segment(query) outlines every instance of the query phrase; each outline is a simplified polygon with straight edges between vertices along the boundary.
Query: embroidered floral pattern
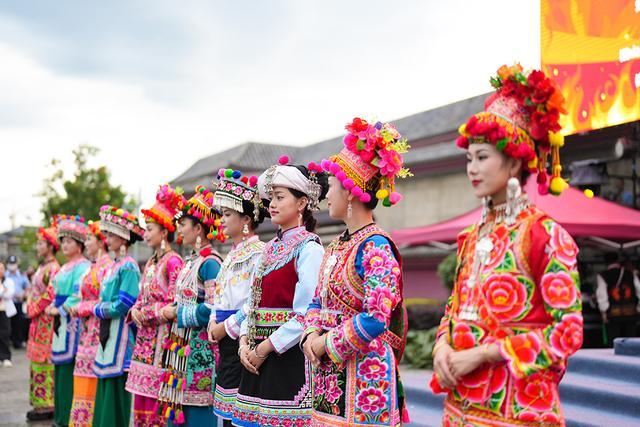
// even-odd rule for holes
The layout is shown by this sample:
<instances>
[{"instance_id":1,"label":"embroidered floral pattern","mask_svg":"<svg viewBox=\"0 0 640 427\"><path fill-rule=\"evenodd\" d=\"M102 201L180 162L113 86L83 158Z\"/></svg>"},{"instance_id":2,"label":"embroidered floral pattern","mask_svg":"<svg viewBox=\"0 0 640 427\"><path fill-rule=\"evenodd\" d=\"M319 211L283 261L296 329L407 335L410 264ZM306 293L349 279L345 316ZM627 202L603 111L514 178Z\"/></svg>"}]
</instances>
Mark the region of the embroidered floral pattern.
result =
<instances>
[{"instance_id":1,"label":"embroidered floral pattern","mask_svg":"<svg viewBox=\"0 0 640 427\"><path fill-rule=\"evenodd\" d=\"M442 425L457 425L464 400L472 404L467 413L480 423L489 424L495 419L507 424L511 420L534 422L564 423L558 400L558 384L566 365L566 359L582 346L583 325L576 257L579 250L567 232L533 206L522 212L513 226L499 224L490 234L493 246L488 262L481 270L478 285L482 292L474 292L468 287L478 235L478 226L467 229L458 238L458 269L455 287L438 330L438 336L447 336L453 349L466 349L493 342L499 345L500 351L507 363L503 365L485 365L461 379L454 390L443 389L434 377L431 384L434 392L448 392ZM477 305L479 318L477 322L462 320L458 316L462 304Z\"/></svg>"}]
</instances>

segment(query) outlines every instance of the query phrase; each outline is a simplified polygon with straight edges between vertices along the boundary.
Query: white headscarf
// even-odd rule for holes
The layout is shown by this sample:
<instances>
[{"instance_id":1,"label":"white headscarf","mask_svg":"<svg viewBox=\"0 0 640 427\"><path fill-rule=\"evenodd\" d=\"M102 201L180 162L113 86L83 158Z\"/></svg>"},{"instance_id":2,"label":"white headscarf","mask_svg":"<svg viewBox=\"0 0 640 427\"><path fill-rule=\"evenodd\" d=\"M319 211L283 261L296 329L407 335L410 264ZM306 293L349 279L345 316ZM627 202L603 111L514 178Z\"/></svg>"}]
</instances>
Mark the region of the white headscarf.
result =
<instances>
[{"instance_id":1,"label":"white headscarf","mask_svg":"<svg viewBox=\"0 0 640 427\"><path fill-rule=\"evenodd\" d=\"M313 184L297 167L289 166L274 165L261 174L258 179L258 187L261 198L270 200L272 188L278 186L297 190L308 196L311 196Z\"/></svg>"}]
</instances>

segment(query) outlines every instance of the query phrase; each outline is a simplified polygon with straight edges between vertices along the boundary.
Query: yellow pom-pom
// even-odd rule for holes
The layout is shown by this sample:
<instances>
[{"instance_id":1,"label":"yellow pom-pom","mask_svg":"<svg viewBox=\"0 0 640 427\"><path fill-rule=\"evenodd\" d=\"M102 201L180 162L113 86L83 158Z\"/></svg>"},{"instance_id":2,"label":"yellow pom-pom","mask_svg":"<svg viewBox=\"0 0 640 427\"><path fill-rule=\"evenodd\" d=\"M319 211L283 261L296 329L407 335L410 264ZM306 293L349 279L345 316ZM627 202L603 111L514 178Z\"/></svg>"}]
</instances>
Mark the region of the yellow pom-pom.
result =
<instances>
[{"instance_id":1,"label":"yellow pom-pom","mask_svg":"<svg viewBox=\"0 0 640 427\"><path fill-rule=\"evenodd\" d=\"M459 134L464 135L466 135L466 123L465 123L461 125L460 125L458 129Z\"/></svg>"},{"instance_id":2,"label":"yellow pom-pom","mask_svg":"<svg viewBox=\"0 0 640 427\"><path fill-rule=\"evenodd\" d=\"M389 196L389 191L385 189L381 189L376 192L376 198L380 200L382 200Z\"/></svg>"},{"instance_id":3,"label":"yellow pom-pom","mask_svg":"<svg viewBox=\"0 0 640 427\"><path fill-rule=\"evenodd\" d=\"M558 195L562 193L568 186L567 182L564 179L560 177L554 177L551 181L549 188L549 192L555 195Z\"/></svg>"},{"instance_id":4,"label":"yellow pom-pom","mask_svg":"<svg viewBox=\"0 0 640 427\"><path fill-rule=\"evenodd\" d=\"M214 222L214 224L217 228L218 227L222 224L221 223L220 219L216 219Z\"/></svg>"},{"instance_id":5,"label":"yellow pom-pom","mask_svg":"<svg viewBox=\"0 0 640 427\"><path fill-rule=\"evenodd\" d=\"M116 215L121 216L123 215L124 211L124 210L120 208L116 210Z\"/></svg>"},{"instance_id":6,"label":"yellow pom-pom","mask_svg":"<svg viewBox=\"0 0 640 427\"><path fill-rule=\"evenodd\" d=\"M563 147L564 145L564 135L558 132L549 132L549 141L551 146L558 147Z\"/></svg>"},{"instance_id":7,"label":"yellow pom-pom","mask_svg":"<svg viewBox=\"0 0 640 427\"><path fill-rule=\"evenodd\" d=\"M535 158L529 161L527 165L528 165L529 169L533 169L537 168L538 164L538 159L536 156Z\"/></svg>"},{"instance_id":8,"label":"yellow pom-pom","mask_svg":"<svg viewBox=\"0 0 640 427\"><path fill-rule=\"evenodd\" d=\"M584 195L588 198L590 198L590 199L594 197L594 193L593 190L589 189L585 189L584 191Z\"/></svg>"}]
</instances>

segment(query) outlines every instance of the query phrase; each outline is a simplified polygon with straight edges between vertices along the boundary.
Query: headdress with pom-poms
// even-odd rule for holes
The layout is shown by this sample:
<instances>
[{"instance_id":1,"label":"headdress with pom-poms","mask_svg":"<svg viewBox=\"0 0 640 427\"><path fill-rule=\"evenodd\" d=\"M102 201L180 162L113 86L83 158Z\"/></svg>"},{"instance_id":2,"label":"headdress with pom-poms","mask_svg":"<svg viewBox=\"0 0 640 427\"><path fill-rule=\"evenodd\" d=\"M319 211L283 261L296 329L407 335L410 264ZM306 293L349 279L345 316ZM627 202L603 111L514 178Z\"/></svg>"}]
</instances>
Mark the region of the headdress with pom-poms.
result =
<instances>
[{"instance_id":1,"label":"headdress with pom-poms","mask_svg":"<svg viewBox=\"0 0 640 427\"><path fill-rule=\"evenodd\" d=\"M485 101L485 111L475 114L459 128L460 135L456 142L460 148L467 149L471 143L490 143L509 157L522 160L525 168L531 172L537 172L538 187L539 193L559 195L568 185L561 175L562 170L559 151L564 144L564 139L559 122L560 114L566 114L563 96L555 82L541 71L535 70L526 72L517 64L509 67L504 64L490 81L496 92ZM549 154L551 157L551 178L548 177L547 168Z\"/></svg>"},{"instance_id":2,"label":"headdress with pom-poms","mask_svg":"<svg viewBox=\"0 0 640 427\"><path fill-rule=\"evenodd\" d=\"M89 230L84 218L84 217L77 215L56 215L55 219L58 231L57 236L58 240L60 240L64 237L69 237L79 242L84 243L86 239Z\"/></svg>"},{"instance_id":3,"label":"headdress with pom-poms","mask_svg":"<svg viewBox=\"0 0 640 427\"><path fill-rule=\"evenodd\" d=\"M170 232L176 231L175 217L178 212L184 205L186 201L183 195L183 190L179 187L175 189L167 184L163 184L159 188L156 194L156 201L152 207L148 209L142 209L141 212L144 216L146 221L153 222L161 226Z\"/></svg>"},{"instance_id":4,"label":"headdress with pom-poms","mask_svg":"<svg viewBox=\"0 0 640 427\"><path fill-rule=\"evenodd\" d=\"M140 225L137 216L124 209L109 205L103 205L100 209L99 215L100 217L100 229L105 232L109 232L129 241L131 244L144 239L144 230Z\"/></svg>"},{"instance_id":5,"label":"headdress with pom-poms","mask_svg":"<svg viewBox=\"0 0 640 427\"><path fill-rule=\"evenodd\" d=\"M89 232L92 234L102 242L105 244L107 243L106 238L100 227L100 222L98 219L97 221L89 220L88 222Z\"/></svg>"},{"instance_id":6,"label":"headdress with pom-poms","mask_svg":"<svg viewBox=\"0 0 640 427\"><path fill-rule=\"evenodd\" d=\"M60 249L60 243L58 239L57 223L56 216L53 216L51 224L47 227L39 227L37 233L38 238L50 244L56 251Z\"/></svg>"},{"instance_id":7,"label":"headdress with pom-poms","mask_svg":"<svg viewBox=\"0 0 640 427\"><path fill-rule=\"evenodd\" d=\"M317 211L322 195L322 187L318 182L317 176L318 170L314 170L308 169L308 177L295 165L289 165L289 156L283 155L278 160L278 164L271 166L262 174L258 178L258 189L262 198L272 198L273 187L279 186L299 191L307 196L309 200L308 207L309 211Z\"/></svg>"},{"instance_id":8,"label":"headdress with pom-poms","mask_svg":"<svg viewBox=\"0 0 640 427\"><path fill-rule=\"evenodd\" d=\"M249 216L253 216L255 224L260 221L261 214L261 209L264 209L257 187L258 180L257 176L244 176L241 171L237 170L220 168L217 175L218 181L214 195L213 206L217 209L228 208ZM244 204L247 203L252 212L245 212Z\"/></svg>"},{"instance_id":9,"label":"headdress with pom-poms","mask_svg":"<svg viewBox=\"0 0 640 427\"><path fill-rule=\"evenodd\" d=\"M395 190L395 178L404 178L412 176L411 172L404 166L403 154L407 152L410 147L406 141L392 124L379 122L372 124L361 118L356 117L345 127L348 133L343 139L344 148L337 154L321 162L320 167L335 176L348 191L364 203L371 202L370 192L375 193L375 197L382 201L383 206L389 207L398 203L402 198L401 194Z\"/></svg>"},{"instance_id":10,"label":"headdress with pom-poms","mask_svg":"<svg viewBox=\"0 0 640 427\"><path fill-rule=\"evenodd\" d=\"M187 216L204 225L207 230L207 239L211 241L217 240L223 243L226 239L220 218L220 214L217 210L213 208L213 203L214 193L203 186L200 185L195 188L195 194L189 199L185 203L181 210L175 216L177 221L183 216Z\"/></svg>"}]
</instances>

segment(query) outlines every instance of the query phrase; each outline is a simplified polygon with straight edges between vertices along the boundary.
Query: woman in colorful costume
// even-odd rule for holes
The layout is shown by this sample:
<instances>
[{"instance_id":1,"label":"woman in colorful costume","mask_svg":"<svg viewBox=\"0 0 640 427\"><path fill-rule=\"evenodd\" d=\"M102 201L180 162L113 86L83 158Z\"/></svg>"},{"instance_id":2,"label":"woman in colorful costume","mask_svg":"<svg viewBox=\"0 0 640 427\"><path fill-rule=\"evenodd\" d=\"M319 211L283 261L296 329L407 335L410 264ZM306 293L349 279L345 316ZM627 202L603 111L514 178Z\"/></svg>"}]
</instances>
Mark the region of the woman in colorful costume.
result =
<instances>
[{"instance_id":1,"label":"woman in colorful costume","mask_svg":"<svg viewBox=\"0 0 640 427\"><path fill-rule=\"evenodd\" d=\"M156 404L161 382L162 372L161 361L164 343L169 333L169 325L160 314L161 309L174 300L176 279L183 265L182 259L171 247L175 234L175 215L184 202L181 191L177 191L166 184L160 187L156 195L156 202L151 208L142 210L146 224L145 240L155 253L147 262L142 277L138 299L130 312L130 320L137 325L136 341L126 386L127 391L134 395L134 425L138 427L158 427L167 423L158 413Z\"/></svg>"},{"instance_id":2,"label":"woman in colorful costume","mask_svg":"<svg viewBox=\"0 0 640 427\"><path fill-rule=\"evenodd\" d=\"M265 245L251 291L251 307L241 329L240 356L244 367L234 409L233 424L241 426L286 425L309 425L311 412L310 367L298 345L304 328L304 317L317 286L319 269L324 250L315 231L316 221L313 215L328 189L326 174L316 171L310 171L304 166L287 165L288 158L282 156L279 164L271 167L259 177L258 184L261 197L270 199L269 212L273 223L279 226L278 235Z\"/></svg>"},{"instance_id":3,"label":"woman in colorful costume","mask_svg":"<svg viewBox=\"0 0 640 427\"><path fill-rule=\"evenodd\" d=\"M62 250L67 260L53 280L55 295L54 305L49 307L49 314L54 315L54 333L52 343L52 360L55 366L54 407L54 424L60 426L68 426L73 396L73 375L79 335L79 321L76 317L72 317L69 312L79 301L81 283L89 270L91 264L89 260L83 256L84 244L88 231L88 226L80 216L61 215L57 217L58 229L58 239L61 243Z\"/></svg>"},{"instance_id":4,"label":"woman in colorful costume","mask_svg":"<svg viewBox=\"0 0 640 427\"><path fill-rule=\"evenodd\" d=\"M80 319L80 332L74 370L74 391L70 419L70 426L83 427L90 427L92 424L97 383L97 379L93 371L94 360L99 344L99 319L93 315L94 306L99 302L100 286L108 269L112 262L107 250L106 238L99 228L99 222L90 221L88 234L85 242L86 254L92 261L89 273L85 276L80 289L80 300L76 306L69 308L69 313Z\"/></svg>"},{"instance_id":5,"label":"woman in colorful costume","mask_svg":"<svg viewBox=\"0 0 640 427\"><path fill-rule=\"evenodd\" d=\"M313 365L313 426L364 426L368 425L397 426L402 422L404 403L398 368L406 340L406 311L403 304L401 260L397 249L390 236L374 222L373 211L379 201L386 207L400 202L401 196L395 189L395 178L411 175L403 166L402 154L410 147L390 123L371 123L357 117L347 127L343 151L318 165L310 163L310 168L321 168L330 173L328 199L330 216L345 223L347 230L331 242L326 251L320 271L320 281L307 315L303 346L306 355Z\"/></svg>"},{"instance_id":6,"label":"woman in colorful costume","mask_svg":"<svg viewBox=\"0 0 640 427\"><path fill-rule=\"evenodd\" d=\"M176 281L174 302L161 309L161 316L167 321L172 321L169 337L165 340L162 358L163 375L158 399L160 413L169 421L169 425L183 425L196 426L215 425L217 421L213 408L217 355L217 346L208 342L207 327L211 313L215 283L222 261L220 256L211 245L212 240L224 241L219 214L212 207L214 193L202 187L197 187L194 196L189 199L178 214L178 231L183 239L183 244L192 248L192 252L188 257Z\"/></svg>"},{"instance_id":7,"label":"woman in colorful costume","mask_svg":"<svg viewBox=\"0 0 640 427\"><path fill-rule=\"evenodd\" d=\"M216 415L224 420L224 426L230 426L242 370L240 359L238 352L239 346L238 340L241 324L248 314L249 306L248 302L256 268L264 246L254 231L264 219L265 213L257 188L257 176L243 177L241 172L228 169L221 169L218 174L218 184L214 196L213 206L222 213L221 220L226 236L232 240L233 244L223 263L215 282L214 303L209 322L209 340L218 344L220 360L216 377L216 384L214 402Z\"/></svg>"},{"instance_id":8,"label":"woman in colorful costume","mask_svg":"<svg viewBox=\"0 0 640 427\"><path fill-rule=\"evenodd\" d=\"M100 345L96 354L94 365L94 372L98 378L93 421L93 426L125 427L129 425L131 397L125 388L134 342L133 332L126 320L128 313L135 303L139 293L140 270L136 261L128 253L129 246L144 238L144 230L140 227L137 217L123 209L107 205L100 208L100 228L106 235L108 248L116 254L114 261L107 270L102 283L99 302L94 308L94 315L100 319L99 334Z\"/></svg>"},{"instance_id":9,"label":"woman in colorful costume","mask_svg":"<svg viewBox=\"0 0 640 427\"><path fill-rule=\"evenodd\" d=\"M431 385L434 392L447 392L442 425L459 426L511 425L518 426L561 426L565 424L559 399L558 385L565 371L568 357L581 347L583 332L576 245L567 232L533 204L521 190L520 184L536 171L539 194L560 194L567 184L561 177L559 150L563 143L558 119L563 110L563 98L555 84L540 71L525 72L517 65L511 67L503 66L491 81L497 92L485 102L485 110L473 116L461 127L457 145L467 151L467 174L477 196L483 198L484 208L481 220L461 233L458 238L458 263L454 288L439 329L434 350L434 372ZM549 178L546 169L550 155L552 172Z\"/></svg>"},{"instance_id":10,"label":"woman in colorful costume","mask_svg":"<svg viewBox=\"0 0 640 427\"><path fill-rule=\"evenodd\" d=\"M46 228L40 228L37 233L38 239L36 246L37 255L41 262L33 276L31 286L28 291L27 308L27 315L30 319L29 334L26 353L30 363L30 403L33 409L27 413L27 419L31 421L46 420L53 418L54 400L54 367L51 362L51 345L53 333L53 318L45 312L45 309L53 303L55 296L53 281L60 268L55 256L60 247L57 237L57 230L55 224Z\"/></svg>"}]
</instances>

